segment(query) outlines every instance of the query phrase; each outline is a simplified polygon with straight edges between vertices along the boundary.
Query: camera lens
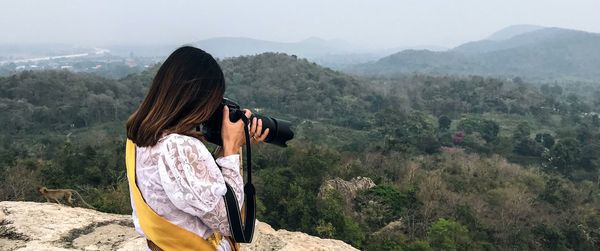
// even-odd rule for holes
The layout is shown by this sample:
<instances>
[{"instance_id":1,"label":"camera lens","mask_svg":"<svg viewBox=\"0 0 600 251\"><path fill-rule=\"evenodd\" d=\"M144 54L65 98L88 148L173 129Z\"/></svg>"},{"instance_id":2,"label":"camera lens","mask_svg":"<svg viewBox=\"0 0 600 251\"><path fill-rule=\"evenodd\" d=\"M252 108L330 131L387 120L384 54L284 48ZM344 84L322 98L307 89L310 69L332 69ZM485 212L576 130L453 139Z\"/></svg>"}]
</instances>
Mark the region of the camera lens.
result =
<instances>
[{"instance_id":1,"label":"camera lens","mask_svg":"<svg viewBox=\"0 0 600 251\"><path fill-rule=\"evenodd\" d=\"M291 129L291 122L284 120L257 114L253 114L249 121L251 122L253 117L255 117L262 120L263 132L269 127L269 133L265 139L265 142L273 144L278 146L285 147L287 146L286 142L294 137L294 133ZM197 128L204 136L207 141L218 145L222 145L221 133L222 119L222 112L218 112L223 109L224 105L228 105L230 112L230 118L237 118L236 114L239 110L241 106L230 100L225 98L220 106L213 114L209 120L202 124Z\"/></svg>"}]
</instances>

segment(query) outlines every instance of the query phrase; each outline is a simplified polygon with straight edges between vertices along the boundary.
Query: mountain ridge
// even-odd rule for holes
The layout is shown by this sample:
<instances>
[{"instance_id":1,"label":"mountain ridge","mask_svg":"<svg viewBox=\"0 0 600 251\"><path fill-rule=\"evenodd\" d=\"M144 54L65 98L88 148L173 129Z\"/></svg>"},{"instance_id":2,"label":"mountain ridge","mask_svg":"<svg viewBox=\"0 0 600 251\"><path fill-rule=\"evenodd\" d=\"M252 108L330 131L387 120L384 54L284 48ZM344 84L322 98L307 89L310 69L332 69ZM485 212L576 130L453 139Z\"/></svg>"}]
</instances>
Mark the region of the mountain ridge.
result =
<instances>
[{"instance_id":1,"label":"mountain ridge","mask_svg":"<svg viewBox=\"0 0 600 251\"><path fill-rule=\"evenodd\" d=\"M552 27L548 27L516 35L506 40L483 40L465 43L447 51L441 52L433 52L425 50L415 51L402 51L383 58L375 62L348 67L345 71L360 75L378 75L389 76L403 74L417 73L434 74L500 76L523 77L531 79L552 79L561 78L587 80L595 80L600 79L600 73L595 70L600 67L600 34L582 31Z\"/></svg>"},{"instance_id":2,"label":"mountain ridge","mask_svg":"<svg viewBox=\"0 0 600 251\"><path fill-rule=\"evenodd\" d=\"M540 29L547 28L543 26L542 26L526 24L519 24L517 25L512 25L504 28L495 32L486 38L486 40L504 40L509 39L517 35L533 31Z\"/></svg>"}]
</instances>

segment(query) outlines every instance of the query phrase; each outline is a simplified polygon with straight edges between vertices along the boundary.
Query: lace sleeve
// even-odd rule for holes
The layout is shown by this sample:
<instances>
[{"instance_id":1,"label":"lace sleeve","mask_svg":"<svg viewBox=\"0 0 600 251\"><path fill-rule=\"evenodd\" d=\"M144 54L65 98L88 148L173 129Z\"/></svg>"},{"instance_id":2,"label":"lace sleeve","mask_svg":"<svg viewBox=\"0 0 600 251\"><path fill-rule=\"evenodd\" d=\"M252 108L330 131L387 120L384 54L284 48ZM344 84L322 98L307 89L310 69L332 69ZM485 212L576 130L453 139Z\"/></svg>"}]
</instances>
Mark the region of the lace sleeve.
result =
<instances>
[{"instance_id":1,"label":"lace sleeve","mask_svg":"<svg viewBox=\"0 0 600 251\"><path fill-rule=\"evenodd\" d=\"M197 139L181 135L175 135L167 138L163 145L158 163L158 169L162 185L170 201L179 209L189 214L199 217L205 225L214 230L218 231L224 235L230 235L229 225L223 197L226 192L225 179L207 148ZM236 191L242 191L243 182L239 171L232 168L227 168L226 172L228 183ZM237 196L240 204L243 199Z\"/></svg>"},{"instance_id":2,"label":"lace sleeve","mask_svg":"<svg viewBox=\"0 0 600 251\"><path fill-rule=\"evenodd\" d=\"M226 183L230 185L236 195L236 197L238 200L238 205L241 210L244 198L243 186L244 188L243 179L240 173L240 154L235 154L216 159L216 163L223 169L221 171Z\"/></svg>"}]
</instances>

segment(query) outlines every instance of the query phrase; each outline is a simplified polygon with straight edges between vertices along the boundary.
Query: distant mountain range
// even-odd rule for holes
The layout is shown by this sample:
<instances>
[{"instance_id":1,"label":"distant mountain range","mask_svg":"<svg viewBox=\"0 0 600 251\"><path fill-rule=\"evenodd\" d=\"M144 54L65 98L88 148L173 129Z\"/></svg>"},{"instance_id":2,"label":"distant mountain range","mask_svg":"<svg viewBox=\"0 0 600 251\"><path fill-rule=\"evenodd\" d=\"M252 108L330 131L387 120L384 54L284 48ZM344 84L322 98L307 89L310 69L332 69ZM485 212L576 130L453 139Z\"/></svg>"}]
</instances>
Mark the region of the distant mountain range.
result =
<instances>
[{"instance_id":1,"label":"distant mountain range","mask_svg":"<svg viewBox=\"0 0 600 251\"><path fill-rule=\"evenodd\" d=\"M479 41L469 42L451 49L433 46L422 46L381 49L365 48L340 40L327 40L314 37L296 42L277 42L241 37L219 37L187 43L199 47L219 58L225 58L260 54L266 52L279 52L304 58L321 65L358 75L390 76L414 73L436 75L477 75L501 77L519 77L530 80L553 80L560 79L600 81L600 34L568 29L527 25L516 25L502 29ZM97 47L56 44L4 45L0 44L0 65L25 59L87 53L95 54ZM145 45L112 45L100 46L105 55L126 58L145 58L149 61L161 61L180 45L176 44L147 44Z\"/></svg>"},{"instance_id":2,"label":"distant mountain range","mask_svg":"<svg viewBox=\"0 0 600 251\"><path fill-rule=\"evenodd\" d=\"M254 39L243 37L219 37L198 41L191 44L210 53L214 56L221 58L235 57L249 55L255 55L266 52L279 52L298 56L326 66L337 68L339 67L362 63L371 62L397 51L407 49L418 49L443 50L447 48L436 46L421 46L385 49L370 49L355 45L339 39L327 40L316 37L312 37L298 42L278 42Z\"/></svg>"},{"instance_id":3,"label":"distant mountain range","mask_svg":"<svg viewBox=\"0 0 600 251\"><path fill-rule=\"evenodd\" d=\"M424 45L418 46L377 49L355 45L339 39L326 40L318 37L313 37L296 42L278 42L242 37L217 37L186 43L202 49L219 58L228 58L233 57L255 55L267 52L278 52L305 58L322 65L338 69L350 65L371 62L401 50L410 49L425 49L436 51L448 49L440 46L428 46ZM63 44L33 44L29 45L11 44L0 44L0 61L7 61L80 53L85 53L97 49L92 46L83 46ZM108 54L120 57L166 58L169 54L183 44L152 44L130 44L100 45L99 47L106 49Z\"/></svg>"},{"instance_id":4,"label":"distant mountain range","mask_svg":"<svg viewBox=\"0 0 600 251\"><path fill-rule=\"evenodd\" d=\"M600 34L568 29L523 25L509 27L499 31L484 40L466 43L446 51L437 52L426 50L405 50L380 59L375 62L356 65L346 68L346 71L355 74L389 76L411 73L420 73L440 75L452 74L457 75L516 76L534 80L563 79L586 80L600 80Z\"/></svg>"}]
</instances>

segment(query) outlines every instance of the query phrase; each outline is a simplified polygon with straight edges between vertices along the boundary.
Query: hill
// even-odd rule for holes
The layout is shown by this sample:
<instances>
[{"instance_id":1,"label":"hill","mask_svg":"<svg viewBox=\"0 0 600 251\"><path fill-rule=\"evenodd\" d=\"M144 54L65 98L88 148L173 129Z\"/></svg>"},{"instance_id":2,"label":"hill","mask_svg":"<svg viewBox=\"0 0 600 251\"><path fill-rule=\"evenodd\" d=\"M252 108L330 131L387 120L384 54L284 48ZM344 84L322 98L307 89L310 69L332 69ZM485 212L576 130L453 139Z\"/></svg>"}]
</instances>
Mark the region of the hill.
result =
<instances>
[{"instance_id":1,"label":"hill","mask_svg":"<svg viewBox=\"0 0 600 251\"><path fill-rule=\"evenodd\" d=\"M368 62L373 61L388 54L388 51L377 51L363 48L351 44L345 41L335 39L331 40L327 40L316 37L312 37L307 39L295 42L279 42L255 39L243 37L219 37L198 41L191 44L210 53L215 57L224 58L255 55L268 52L283 53L309 59L322 65L339 68L348 65Z\"/></svg>"},{"instance_id":2,"label":"hill","mask_svg":"<svg viewBox=\"0 0 600 251\"><path fill-rule=\"evenodd\" d=\"M319 120L323 121L342 120L348 116L352 116L349 112L355 109L364 113L376 111L377 107L369 103L369 99L376 99L378 95L374 91L365 89L358 80L340 72L329 69L303 59L279 53L266 53L249 57L239 57L221 61L220 62L226 76L228 85L226 94L243 104L253 107L263 108L285 117L294 116L298 118ZM283 103L286 107L285 112L282 108Z\"/></svg>"},{"instance_id":3,"label":"hill","mask_svg":"<svg viewBox=\"0 0 600 251\"><path fill-rule=\"evenodd\" d=\"M508 27L507 27L495 32L486 39L488 40L492 40L496 41L501 40L506 40L518 35L545 28L543 26L531 25L513 25Z\"/></svg>"},{"instance_id":4,"label":"hill","mask_svg":"<svg viewBox=\"0 0 600 251\"><path fill-rule=\"evenodd\" d=\"M411 73L420 73L440 75L450 74L455 75L472 75L520 77L532 80L566 79L585 80L600 80L600 74L597 70L600 66L600 34L557 28L540 28L527 26L503 30L491 36L490 39L466 43L447 51L439 52L433 52L425 50L412 50L402 51L383 58L373 63L360 65L348 68L348 72L363 75L379 75L390 76Z\"/></svg>"}]
</instances>

